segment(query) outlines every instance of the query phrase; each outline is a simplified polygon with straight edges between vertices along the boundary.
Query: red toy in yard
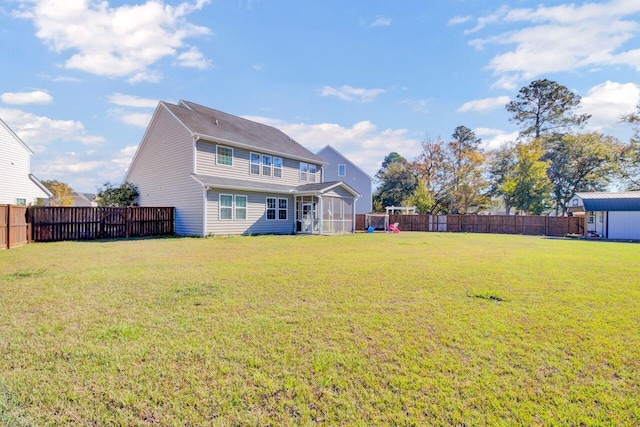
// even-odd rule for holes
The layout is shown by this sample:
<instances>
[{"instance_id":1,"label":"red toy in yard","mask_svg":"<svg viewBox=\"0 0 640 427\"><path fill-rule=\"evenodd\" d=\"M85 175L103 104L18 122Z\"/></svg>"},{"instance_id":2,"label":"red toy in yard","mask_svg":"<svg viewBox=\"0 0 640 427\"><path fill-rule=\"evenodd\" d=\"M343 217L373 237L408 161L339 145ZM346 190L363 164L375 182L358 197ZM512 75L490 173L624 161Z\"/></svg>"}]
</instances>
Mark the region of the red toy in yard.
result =
<instances>
[{"instance_id":1,"label":"red toy in yard","mask_svg":"<svg viewBox=\"0 0 640 427\"><path fill-rule=\"evenodd\" d=\"M395 223L391 225L390 224L387 230L387 232L391 232L396 233L394 234L400 233L398 226L399 223Z\"/></svg>"}]
</instances>

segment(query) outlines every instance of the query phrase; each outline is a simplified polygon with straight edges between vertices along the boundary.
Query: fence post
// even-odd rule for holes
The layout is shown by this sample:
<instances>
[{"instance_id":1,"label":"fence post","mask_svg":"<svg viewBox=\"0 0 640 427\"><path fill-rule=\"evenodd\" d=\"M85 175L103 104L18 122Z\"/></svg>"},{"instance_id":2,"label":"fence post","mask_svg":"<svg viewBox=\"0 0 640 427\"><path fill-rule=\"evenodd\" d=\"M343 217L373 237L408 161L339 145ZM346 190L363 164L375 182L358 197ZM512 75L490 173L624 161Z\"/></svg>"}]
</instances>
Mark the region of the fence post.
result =
<instances>
[{"instance_id":1,"label":"fence post","mask_svg":"<svg viewBox=\"0 0 640 427\"><path fill-rule=\"evenodd\" d=\"M549 216L545 216L545 229L544 234L545 236L549 236Z\"/></svg>"},{"instance_id":2,"label":"fence post","mask_svg":"<svg viewBox=\"0 0 640 427\"><path fill-rule=\"evenodd\" d=\"M7 206L7 229L6 227L7 233L6 242L7 250L11 249L11 206L9 203Z\"/></svg>"}]
</instances>

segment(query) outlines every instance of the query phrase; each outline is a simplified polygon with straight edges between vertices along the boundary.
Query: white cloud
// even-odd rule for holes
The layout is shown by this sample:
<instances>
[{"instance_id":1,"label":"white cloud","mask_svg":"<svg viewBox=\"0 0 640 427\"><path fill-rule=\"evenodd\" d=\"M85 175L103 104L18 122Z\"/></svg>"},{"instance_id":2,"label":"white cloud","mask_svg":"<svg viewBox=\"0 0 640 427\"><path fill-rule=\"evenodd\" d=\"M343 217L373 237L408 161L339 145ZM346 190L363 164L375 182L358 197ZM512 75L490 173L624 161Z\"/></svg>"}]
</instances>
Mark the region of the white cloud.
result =
<instances>
[{"instance_id":1,"label":"white cloud","mask_svg":"<svg viewBox=\"0 0 640 427\"><path fill-rule=\"evenodd\" d=\"M34 104L48 104L53 101L53 97L46 92L38 90L39 91L25 92L18 92L14 93L8 92L0 95L0 100L7 104L19 105Z\"/></svg>"},{"instance_id":2,"label":"white cloud","mask_svg":"<svg viewBox=\"0 0 640 427\"><path fill-rule=\"evenodd\" d=\"M370 27L385 27L391 25L392 19L383 17L379 17L374 21L370 24Z\"/></svg>"},{"instance_id":3,"label":"white cloud","mask_svg":"<svg viewBox=\"0 0 640 427\"><path fill-rule=\"evenodd\" d=\"M640 71L640 49L625 50L625 43L640 34L640 24L631 15L640 12L640 3L636 0L613 0L602 3L586 3L578 6L573 4L552 6L548 7L541 5L536 8L511 9L504 7L492 14L479 18L476 27L464 33L475 33L492 24L499 22L503 25L518 25L517 28L491 36L471 40L470 44L481 50L486 45L514 45L513 49L494 56L487 66L500 80L493 86L512 89L517 81L531 79L544 74L605 66L624 65L632 67Z\"/></svg>"},{"instance_id":4,"label":"white cloud","mask_svg":"<svg viewBox=\"0 0 640 427\"><path fill-rule=\"evenodd\" d=\"M481 148L486 151L493 151L503 146L505 143L518 140L519 132L507 133L504 130L479 127L474 129L473 130L476 135L482 139Z\"/></svg>"},{"instance_id":5,"label":"white cloud","mask_svg":"<svg viewBox=\"0 0 640 427\"><path fill-rule=\"evenodd\" d=\"M482 113L491 111L500 108L504 108L505 106L511 99L507 96L499 96L501 97L479 99L466 102L461 107L456 110L458 112L466 112L473 111Z\"/></svg>"},{"instance_id":6,"label":"white cloud","mask_svg":"<svg viewBox=\"0 0 640 427\"><path fill-rule=\"evenodd\" d=\"M420 99L422 100L418 100L404 99L406 100L399 101L398 104L403 105L407 105L411 107L414 112L418 112L420 113L427 114L429 113L429 109L427 108L428 102L428 100Z\"/></svg>"},{"instance_id":7,"label":"white cloud","mask_svg":"<svg viewBox=\"0 0 640 427\"><path fill-rule=\"evenodd\" d=\"M276 127L315 153L328 144L335 148L366 172L372 176L377 172L385 156L394 150L411 161L419 154L422 142L409 136L407 129L391 129L379 130L376 125L369 121L362 121L354 124L350 127L345 127L338 124L330 123L310 124L300 123L296 124L262 117L244 117L251 120Z\"/></svg>"},{"instance_id":8,"label":"white cloud","mask_svg":"<svg viewBox=\"0 0 640 427\"><path fill-rule=\"evenodd\" d=\"M118 93L114 93L108 97L109 102L116 105L128 107L143 108L155 108L159 101L155 99L143 98L135 96Z\"/></svg>"},{"instance_id":9,"label":"white cloud","mask_svg":"<svg viewBox=\"0 0 640 427\"><path fill-rule=\"evenodd\" d=\"M622 115L627 114L633 110L640 99L640 85L633 83L622 83L607 81L591 88L586 96L582 97L578 112L581 114L591 114L592 116L587 125L588 130L602 131L616 127L619 123Z\"/></svg>"},{"instance_id":10,"label":"white cloud","mask_svg":"<svg viewBox=\"0 0 640 427\"><path fill-rule=\"evenodd\" d=\"M473 19L473 17L469 15L465 15L467 16L456 16L450 19L447 23L449 26L461 24L469 21Z\"/></svg>"},{"instance_id":11,"label":"white cloud","mask_svg":"<svg viewBox=\"0 0 640 427\"><path fill-rule=\"evenodd\" d=\"M119 166L124 173L128 168L135 153L138 147L137 144L133 146L128 146L118 151L115 155L111 162Z\"/></svg>"},{"instance_id":12,"label":"white cloud","mask_svg":"<svg viewBox=\"0 0 640 427\"><path fill-rule=\"evenodd\" d=\"M79 142L86 145L99 144L105 141L103 137L88 135L81 122L73 120L55 120L47 117L37 116L33 114L19 110L11 109L0 109L0 116L17 135L35 152L42 152L46 150L46 145L54 141L73 142Z\"/></svg>"},{"instance_id":13,"label":"white cloud","mask_svg":"<svg viewBox=\"0 0 640 427\"><path fill-rule=\"evenodd\" d=\"M191 47L188 51L184 52L177 57L177 62L179 66L193 68L202 69L202 70L206 69L213 68L213 65L211 60L205 58L203 53L196 47Z\"/></svg>"},{"instance_id":14,"label":"white cloud","mask_svg":"<svg viewBox=\"0 0 640 427\"><path fill-rule=\"evenodd\" d=\"M350 101L369 102L374 100L379 95L386 92L384 89L368 89L356 88L346 85L339 88L335 88L330 86L325 86L321 91L321 96L335 96L343 100Z\"/></svg>"},{"instance_id":15,"label":"white cloud","mask_svg":"<svg viewBox=\"0 0 640 427\"><path fill-rule=\"evenodd\" d=\"M57 53L72 53L64 62L65 68L81 70L93 74L112 77L129 77L130 82L149 81L158 81L160 74L148 68L165 57L176 56L178 50L184 47L186 38L206 35L210 34L210 29L187 22L186 16L202 8L207 1L185 2L172 6L159 1L149 0L141 4L110 7L108 1L24 0L22 4L28 6L20 11L14 12L14 16L32 20L37 30L35 34Z\"/></svg>"}]
</instances>

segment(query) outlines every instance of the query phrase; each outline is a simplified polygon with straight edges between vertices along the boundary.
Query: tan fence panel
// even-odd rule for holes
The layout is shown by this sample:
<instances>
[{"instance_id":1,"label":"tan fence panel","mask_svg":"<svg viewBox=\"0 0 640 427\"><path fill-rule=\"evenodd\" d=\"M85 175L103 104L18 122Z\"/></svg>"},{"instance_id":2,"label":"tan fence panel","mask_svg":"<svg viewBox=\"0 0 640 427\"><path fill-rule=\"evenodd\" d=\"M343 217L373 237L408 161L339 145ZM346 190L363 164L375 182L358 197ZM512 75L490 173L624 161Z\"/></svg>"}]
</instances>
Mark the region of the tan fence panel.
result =
<instances>
[{"instance_id":1,"label":"tan fence panel","mask_svg":"<svg viewBox=\"0 0 640 427\"><path fill-rule=\"evenodd\" d=\"M8 249L26 245L30 240L30 225L27 221L27 206L5 205L0 205L0 249Z\"/></svg>"}]
</instances>

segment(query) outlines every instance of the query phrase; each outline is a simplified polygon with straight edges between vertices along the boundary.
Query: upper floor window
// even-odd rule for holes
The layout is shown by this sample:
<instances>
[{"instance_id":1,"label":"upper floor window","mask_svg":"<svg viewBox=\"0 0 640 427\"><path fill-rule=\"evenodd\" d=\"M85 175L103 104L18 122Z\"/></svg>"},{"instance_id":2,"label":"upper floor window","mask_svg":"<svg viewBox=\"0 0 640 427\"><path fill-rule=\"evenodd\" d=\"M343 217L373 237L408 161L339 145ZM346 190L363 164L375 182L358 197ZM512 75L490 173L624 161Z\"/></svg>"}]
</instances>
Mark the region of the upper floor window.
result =
<instances>
[{"instance_id":1,"label":"upper floor window","mask_svg":"<svg viewBox=\"0 0 640 427\"><path fill-rule=\"evenodd\" d=\"M282 176L282 168L283 162L281 158L263 154L250 152L250 174L255 175L260 175L281 178Z\"/></svg>"},{"instance_id":2,"label":"upper floor window","mask_svg":"<svg viewBox=\"0 0 640 427\"><path fill-rule=\"evenodd\" d=\"M346 165L344 164L339 164L338 167L338 176L342 177L346 176Z\"/></svg>"},{"instance_id":3,"label":"upper floor window","mask_svg":"<svg viewBox=\"0 0 640 427\"><path fill-rule=\"evenodd\" d=\"M260 174L261 162L261 155L257 153L250 153L250 174Z\"/></svg>"},{"instance_id":4,"label":"upper floor window","mask_svg":"<svg viewBox=\"0 0 640 427\"><path fill-rule=\"evenodd\" d=\"M316 182L316 165L312 164L309 164L309 181L312 182Z\"/></svg>"},{"instance_id":5,"label":"upper floor window","mask_svg":"<svg viewBox=\"0 0 640 427\"><path fill-rule=\"evenodd\" d=\"M262 155L262 175L267 176L271 176L272 174L272 156L268 155Z\"/></svg>"},{"instance_id":6,"label":"upper floor window","mask_svg":"<svg viewBox=\"0 0 640 427\"><path fill-rule=\"evenodd\" d=\"M309 165L308 163L300 162L300 180L303 181L308 181Z\"/></svg>"},{"instance_id":7,"label":"upper floor window","mask_svg":"<svg viewBox=\"0 0 640 427\"><path fill-rule=\"evenodd\" d=\"M233 166L233 148L218 145L216 152L217 153L216 158L216 163L219 165Z\"/></svg>"},{"instance_id":8,"label":"upper floor window","mask_svg":"<svg viewBox=\"0 0 640 427\"><path fill-rule=\"evenodd\" d=\"M273 157L273 176L279 178L283 177L282 176L282 172L283 164L282 158L277 157Z\"/></svg>"}]
</instances>

